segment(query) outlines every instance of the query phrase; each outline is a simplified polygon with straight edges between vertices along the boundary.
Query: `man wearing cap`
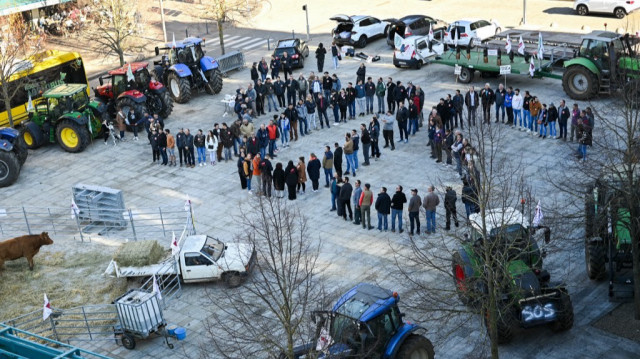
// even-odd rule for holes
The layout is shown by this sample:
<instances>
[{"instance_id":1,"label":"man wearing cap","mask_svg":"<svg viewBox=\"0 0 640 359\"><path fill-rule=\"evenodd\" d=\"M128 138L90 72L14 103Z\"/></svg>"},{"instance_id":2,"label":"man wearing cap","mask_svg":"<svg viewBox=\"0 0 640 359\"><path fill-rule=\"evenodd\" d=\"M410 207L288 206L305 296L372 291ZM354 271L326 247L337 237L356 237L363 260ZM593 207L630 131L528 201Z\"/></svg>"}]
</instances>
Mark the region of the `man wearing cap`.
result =
<instances>
[{"instance_id":1,"label":"man wearing cap","mask_svg":"<svg viewBox=\"0 0 640 359\"><path fill-rule=\"evenodd\" d=\"M436 208L439 204L439 200L438 196L434 192L434 187L432 184L428 189L428 194L424 197L423 206L425 208L426 214L427 229L426 234L436 233L435 214Z\"/></svg>"},{"instance_id":2,"label":"man wearing cap","mask_svg":"<svg viewBox=\"0 0 640 359\"><path fill-rule=\"evenodd\" d=\"M411 237L414 233L414 224L417 230L417 234L420 235L420 229L419 212L422 202L420 198L417 194L419 190L415 189L411 189L411 197L409 201L408 208L410 224L410 233Z\"/></svg>"}]
</instances>

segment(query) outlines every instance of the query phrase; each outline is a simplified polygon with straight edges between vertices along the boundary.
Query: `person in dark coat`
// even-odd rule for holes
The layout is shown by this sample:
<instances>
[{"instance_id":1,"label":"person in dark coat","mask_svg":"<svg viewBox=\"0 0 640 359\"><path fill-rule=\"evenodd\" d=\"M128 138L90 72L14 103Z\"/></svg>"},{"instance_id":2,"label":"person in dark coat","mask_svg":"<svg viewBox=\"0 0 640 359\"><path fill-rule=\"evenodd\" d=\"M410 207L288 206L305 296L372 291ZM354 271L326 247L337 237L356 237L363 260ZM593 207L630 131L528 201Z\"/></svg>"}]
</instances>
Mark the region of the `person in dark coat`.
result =
<instances>
[{"instance_id":1,"label":"person in dark coat","mask_svg":"<svg viewBox=\"0 0 640 359\"><path fill-rule=\"evenodd\" d=\"M256 137L256 136L255 132L248 141L246 146L247 148L247 153L252 155L252 157L256 155L256 154L260 152L260 145L259 141Z\"/></svg>"},{"instance_id":2,"label":"person in dark coat","mask_svg":"<svg viewBox=\"0 0 640 359\"><path fill-rule=\"evenodd\" d=\"M152 147L153 164L155 164L157 160L161 160L160 159L159 137L157 131L153 130L150 137L151 149Z\"/></svg>"},{"instance_id":3,"label":"person in dark coat","mask_svg":"<svg viewBox=\"0 0 640 359\"><path fill-rule=\"evenodd\" d=\"M270 198L272 193L272 173L273 169L272 165L270 161L270 156L266 155L265 157L261 159L259 163L259 167L261 174L262 186L263 192L266 196Z\"/></svg>"},{"instance_id":4,"label":"person in dark coat","mask_svg":"<svg viewBox=\"0 0 640 359\"><path fill-rule=\"evenodd\" d=\"M253 64L250 71L251 76L251 80L255 83L253 84L256 85L258 80L260 77L257 66L258 64L257 62L253 62Z\"/></svg>"},{"instance_id":5,"label":"person in dark coat","mask_svg":"<svg viewBox=\"0 0 640 359\"><path fill-rule=\"evenodd\" d=\"M467 181L463 179L462 198L462 202L464 203L466 212L467 222L468 224L469 217L471 213L475 213L476 209L477 201L477 195L475 190L471 184Z\"/></svg>"},{"instance_id":6,"label":"person in dark coat","mask_svg":"<svg viewBox=\"0 0 640 359\"><path fill-rule=\"evenodd\" d=\"M158 146L162 160L162 165L167 165L168 163L167 148L167 136L162 128L159 129L158 140Z\"/></svg>"},{"instance_id":7,"label":"person in dark coat","mask_svg":"<svg viewBox=\"0 0 640 359\"><path fill-rule=\"evenodd\" d=\"M322 166L320 161L313 152L310 156L311 158L307 165L307 171L312 182L312 188L313 192L317 192L319 185L320 169Z\"/></svg>"},{"instance_id":8,"label":"person in dark coat","mask_svg":"<svg viewBox=\"0 0 640 359\"><path fill-rule=\"evenodd\" d=\"M324 64L325 56L327 52L323 45L323 43L319 43L318 47L315 52L315 54L317 61L317 68L319 73L322 73Z\"/></svg>"},{"instance_id":9,"label":"person in dark coat","mask_svg":"<svg viewBox=\"0 0 640 359\"><path fill-rule=\"evenodd\" d=\"M239 174L241 185L241 189L245 190L247 187L247 180L244 171L244 166L245 158L246 156L242 150L241 149L237 162L238 176Z\"/></svg>"},{"instance_id":10,"label":"person in dark coat","mask_svg":"<svg viewBox=\"0 0 640 359\"><path fill-rule=\"evenodd\" d=\"M342 148L338 143L334 143L333 163L336 170L336 172L338 176L338 178L341 178L343 173L342 170L342 164L343 152Z\"/></svg>"},{"instance_id":11,"label":"person in dark coat","mask_svg":"<svg viewBox=\"0 0 640 359\"><path fill-rule=\"evenodd\" d=\"M285 172L284 172L282 163L278 162L273 172L273 183L276 197L280 198L284 198L285 176Z\"/></svg>"},{"instance_id":12,"label":"person in dark coat","mask_svg":"<svg viewBox=\"0 0 640 359\"><path fill-rule=\"evenodd\" d=\"M349 220L353 222L353 212L351 206L351 197L353 189L352 185L349 182L349 177L343 177L344 184L343 184L338 197L338 204L341 209L341 213L345 221L347 220L347 215L346 210L348 210L349 216Z\"/></svg>"},{"instance_id":13,"label":"person in dark coat","mask_svg":"<svg viewBox=\"0 0 640 359\"><path fill-rule=\"evenodd\" d=\"M287 186L288 192L288 200L296 200L296 187L298 183L298 173L296 167L293 162L290 160L285 170L285 182Z\"/></svg>"},{"instance_id":14,"label":"person in dark coat","mask_svg":"<svg viewBox=\"0 0 640 359\"><path fill-rule=\"evenodd\" d=\"M365 83L366 71L366 67L364 63L365 62L361 62L359 67L356 72L357 77L356 84L360 82L364 84Z\"/></svg>"},{"instance_id":15,"label":"person in dark coat","mask_svg":"<svg viewBox=\"0 0 640 359\"><path fill-rule=\"evenodd\" d=\"M380 193L379 193L375 203L375 208L378 214L378 230L382 231L384 226L385 233L388 229L388 215L390 214L391 204L391 199L387 192L387 188L382 186Z\"/></svg>"},{"instance_id":16,"label":"person in dark coat","mask_svg":"<svg viewBox=\"0 0 640 359\"><path fill-rule=\"evenodd\" d=\"M456 209L457 193L449 186L447 186L445 195L444 200L444 205L446 213L446 223L445 230L450 230L450 220L453 216L454 223L457 228L459 225Z\"/></svg>"}]
</instances>

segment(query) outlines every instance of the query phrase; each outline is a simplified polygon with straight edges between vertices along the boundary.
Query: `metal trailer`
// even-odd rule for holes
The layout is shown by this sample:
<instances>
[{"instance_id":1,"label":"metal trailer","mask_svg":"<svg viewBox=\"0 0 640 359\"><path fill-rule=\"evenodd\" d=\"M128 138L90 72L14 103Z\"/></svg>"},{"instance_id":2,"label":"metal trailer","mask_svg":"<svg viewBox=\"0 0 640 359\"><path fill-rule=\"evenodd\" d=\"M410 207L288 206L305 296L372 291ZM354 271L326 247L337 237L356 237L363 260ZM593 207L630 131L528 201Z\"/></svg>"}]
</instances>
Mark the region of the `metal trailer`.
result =
<instances>
[{"instance_id":1,"label":"metal trailer","mask_svg":"<svg viewBox=\"0 0 640 359\"><path fill-rule=\"evenodd\" d=\"M168 342L167 323L163 316L163 312L155 292L139 289L132 289L119 298L114 303L120 320L120 324L114 327L114 335L119 336L122 344L125 348L132 350L136 344L135 339L145 339L154 334L164 337L165 342L170 349L174 349L174 345Z\"/></svg>"}]
</instances>

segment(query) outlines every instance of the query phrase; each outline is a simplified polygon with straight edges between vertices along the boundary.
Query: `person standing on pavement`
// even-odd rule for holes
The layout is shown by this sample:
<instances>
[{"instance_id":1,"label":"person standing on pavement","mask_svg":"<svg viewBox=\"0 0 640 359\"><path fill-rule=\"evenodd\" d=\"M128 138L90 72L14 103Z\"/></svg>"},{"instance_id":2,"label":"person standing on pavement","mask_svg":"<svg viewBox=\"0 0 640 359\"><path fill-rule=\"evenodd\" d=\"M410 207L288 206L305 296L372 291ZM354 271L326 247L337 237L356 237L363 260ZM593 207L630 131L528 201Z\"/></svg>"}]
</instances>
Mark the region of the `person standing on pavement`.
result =
<instances>
[{"instance_id":1,"label":"person standing on pavement","mask_svg":"<svg viewBox=\"0 0 640 359\"><path fill-rule=\"evenodd\" d=\"M393 129L394 127L395 119L390 109L382 119L383 125L383 137L385 141L383 148L388 148L390 145L392 151L395 150Z\"/></svg>"},{"instance_id":2,"label":"person standing on pavement","mask_svg":"<svg viewBox=\"0 0 640 359\"><path fill-rule=\"evenodd\" d=\"M361 222L361 214L360 201L360 197L362 193L361 181L356 179L355 183L355 187L353 190L352 199L354 210L354 219L353 223L358 226Z\"/></svg>"},{"instance_id":3,"label":"person standing on pavement","mask_svg":"<svg viewBox=\"0 0 640 359\"><path fill-rule=\"evenodd\" d=\"M169 159L169 166L176 166L176 160L175 153L176 141L173 135L171 134L169 129L168 129L166 130L165 130L167 138L167 152Z\"/></svg>"},{"instance_id":4,"label":"person standing on pavement","mask_svg":"<svg viewBox=\"0 0 640 359\"><path fill-rule=\"evenodd\" d=\"M363 166L369 166L370 164L369 160L369 156L371 145L371 139L369 131L368 132L367 127L363 122L360 127L361 131L361 135L360 137L363 149L363 155L364 159Z\"/></svg>"},{"instance_id":5,"label":"person standing on pavement","mask_svg":"<svg viewBox=\"0 0 640 359\"><path fill-rule=\"evenodd\" d=\"M268 136L269 140L268 151L270 158L274 158L275 156L276 142L279 135L279 130L276 124L278 117L277 115L274 115L272 120L270 120L268 127L267 125Z\"/></svg>"},{"instance_id":6,"label":"person standing on pavement","mask_svg":"<svg viewBox=\"0 0 640 359\"><path fill-rule=\"evenodd\" d=\"M358 116L362 117L363 116L365 115L365 92L364 83L359 80L358 80L357 84L355 88L356 92L356 100L358 111Z\"/></svg>"},{"instance_id":7,"label":"person standing on pavement","mask_svg":"<svg viewBox=\"0 0 640 359\"><path fill-rule=\"evenodd\" d=\"M459 176L462 177L462 158L463 142L463 138L462 134L458 130L455 137L455 140L451 147L451 150L453 154L453 156L456 162L456 172L457 170Z\"/></svg>"},{"instance_id":8,"label":"person standing on pavement","mask_svg":"<svg viewBox=\"0 0 640 359\"><path fill-rule=\"evenodd\" d=\"M336 170L336 174L338 175L338 178L342 178L343 173L342 170L343 148L339 146L338 142L334 143L333 163Z\"/></svg>"},{"instance_id":9,"label":"person standing on pavement","mask_svg":"<svg viewBox=\"0 0 640 359\"><path fill-rule=\"evenodd\" d=\"M273 178L272 173L273 169L272 164L268 155L259 162L261 177L262 182L261 186L263 193L266 197L270 198L272 194L272 186Z\"/></svg>"},{"instance_id":10,"label":"person standing on pavement","mask_svg":"<svg viewBox=\"0 0 640 359\"><path fill-rule=\"evenodd\" d=\"M222 128L220 131L220 142L224 151L224 155L225 163L232 159L232 154L231 149L233 145L233 136L231 132L226 123L222 123Z\"/></svg>"},{"instance_id":11,"label":"person standing on pavement","mask_svg":"<svg viewBox=\"0 0 640 359\"><path fill-rule=\"evenodd\" d=\"M428 193L425 197L423 202L423 206L426 212L426 223L427 229L426 233L429 234L436 233L436 224L435 220L436 208L440 202L438 196L434 192L434 187L432 184L428 189Z\"/></svg>"},{"instance_id":12,"label":"person standing on pavement","mask_svg":"<svg viewBox=\"0 0 640 359\"><path fill-rule=\"evenodd\" d=\"M479 95L483 110L483 122L489 124L490 124L491 120L491 107L495 101L495 96L494 92L490 87L489 83L486 83L484 87L481 91Z\"/></svg>"},{"instance_id":13,"label":"person standing on pavement","mask_svg":"<svg viewBox=\"0 0 640 359\"><path fill-rule=\"evenodd\" d=\"M514 125L513 120L514 122L513 109L513 91L512 87L508 87L507 91L505 95L504 104L506 111L507 118L507 122L506 123L512 126Z\"/></svg>"},{"instance_id":14,"label":"person standing on pavement","mask_svg":"<svg viewBox=\"0 0 640 359\"><path fill-rule=\"evenodd\" d=\"M156 161L160 159L160 153L158 143L158 134L156 130L151 131L150 142L152 153L153 164L156 164Z\"/></svg>"},{"instance_id":15,"label":"person standing on pavement","mask_svg":"<svg viewBox=\"0 0 640 359\"><path fill-rule=\"evenodd\" d=\"M369 124L368 130L371 140L371 157L377 160L380 156L379 141L380 125L375 114L371 120Z\"/></svg>"},{"instance_id":16,"label":"person standing on pavement","mask_svg":"<svg viewBox=\"0 0 640 359\"><path fill-rule=\"evenodd\" d=\"M251 187L256 190L256 195L262 195L262 174L260 165L262 159L259 153L253 157L252 162L252 176L251 180L252 184Z\"/></svg>"},{"instance_id":17,"label":"person standing on pavement","mask_svg":"<svg viewBox=\"0 0 640 359\"><path fill-rule=\"evenodd\" d=\"M184 129L182 128L181 127L176 137L176 145L178 149L179 156L180 162L180 167L184 166L183 165L183 154L184 156L185 163L189 161L187 159L186 146Z\"/></svg>"},{"instance_id":18,"label":"person standing on pavement","mask_svg":"<svg viewBox=\"0 0 640 359\"><path fill-rule=\"evenodd\" d=\"M256 134L256 138L258 139L259 147L261 158L265 157L267 153L269 144L269 134L264 123L262 124L261 124Z\"/></svg>"},{"instance_id":19,"label":"person standing on pavement","mask_svg":"<svg viewBox=\"0 0 640 359\"><path fill-rule=\"evenodd\" d=\"M325 96L323 97L327 98L330 96L333 85L333 81L331 75L330 77L328 72L324 72L322 80L322 90L324 91L320 92Z\"/></svg>"},{"instance_id":20,"label":"person standing on pavement","mask_svg":"<svg viewBox=\"0 0 640 359\"><path fill-rule=\"evenodd\" d=\"M340 54L340 50L336 44L337 43L333 42L331 48L332 57L334 68L334 70L338 68L339 66L339 61L341 56Z\"/></svg>"},{"instance_id":21,"label":"person standing on pavement","mask_svg":"<svg viewBox=\"0 0 640 359\"><path fill-rule=\"evenodd\" d=\"M304 161L304 157L300 156L296 168L298 176L297 193L304 194L305 194L306 188L307 175L305 162Z\"/></svg>"},{"instance_id":22,"label":"person standing on pavement","mask_svg":"<svg viewBox=\"0 0 640 359\"><path fill-rule=\"evenodd\" d=\"M361 62L356 72L357 77L356 82L356 83L360 83L364 84L366 76L366 67L364 62Z\"/></svg>"},{"instance_id":23,"label":"person standing on pavement","mask_svg":"<svg viewBox=\"0 0 640 359\"><path fill-rule=\"evenodd\" d=\"M353 222L353 213L350 202L353 189L352 185L349 182L349 177L344 177L343 182L344 182L340 190L338 199L341 210L340 212L346 222L347 220L347 214L346 210L348 209L349 216L349 220Z\"/></svg>"},{"instance_id":24,"label":"person standing on pavement","mask_svg":"<svg viewBox=\"0 0 640 359\"><path fill-rule=\"evenodd\" d=\"M191 134L189 129L186 129L185 132L184 149L186 166L189 167L194 168L195 166L194 139L195 138Z\"/></svg>"},{"instance_id":25,"label":"person standing on pavement","mask_svg":"<svg viewBox=\"0 0 640 359\"><path fill-rule=\"evenodd\" d=\"M474 86L470 86L469 90L465 95L465 99L464 101L467 108L468 114L467 120L469 127L476 125L476 115L477 109L479 102L479 96L477 92L474 88Z\"/></svg>"},{"instance_id":26,"label":"person standing on pavement","mask_svg":"<svg viewBox=\"0 0 640 359\"><path fill-rule=\"evenodd\" d=\"M276 79L279 75L281 67L281 65L280 61L278 57L272 54L270 63L271 75L272 79Z\"/></svg>"},{"instance_id":27,"label":"person standing on pavement","mask_svg":"<svg viewBox=\"0 0 640 359\"><path fill-rule=\"evenodd\" d=\"M330 185L331 198L331 202L332 206L330 210L331 211L336 211L338 207L337 204L340 188L338 185L338 177L337 172L332 178Z\"/></svg>"},{"instance_id":28,"label":"person standing on pavement","mask_svg":"<svg viewBox=\"0 0 640 359\"><path fill-rule=\"evenodd\" d=\"M296 108L300 124L300 134L303 136L309 133L309 127L313 127L315 131L317 129L316 118L316 106L311 95L307 95L306 99L303 103L303 99L300 99L298 106Z\"/></svg>"},{"instance_id":29,"label":"person standing on pavement","mask_svg":"<svg viewBox=\"0 0 640 359\"><path fill-rule=\"evenodd\" d=\"M454 143L454 137L450 128L445 131L445 135L443 144L443 148L447 156L446 161L446 163L447 167L451 165L452 165L452 147Z\"/></svg>"},{"instance_id":30,"label":"person standing on pavement","mask_svg":"<svg viewBox=\"0 0 640 359\"><path fill-rule=\"evenodd\" d=\"M396 191L391 200L391 232L395 232L395 228L396 218L398 219L398 225L399 233L403 233L402 225L403 207L407 200L405 194L402 192L403 188L401 185L397 185Z\"/></svg>"},{"instance_id":31,"label":"person standing on pavement","mask_svg":"<svg viewBox=\"0 0 640 359\"><path fill-rule=\"evenodd\" d=\"M444 201L444 205L446 213L446 223L445 230L450 230L451 218L453 218L455 226L458 227L459 225L456 208L457 195L455 191L449 186L447 186Z\"/></svg>"},{"instance_id":32,"label":"person standing on pavement","mask_svg":"<svg viewBox=\"0 0 640 359\"><path fill-rule=\"evenodd\" d=\"M345 90L346 99L349 112L349 120L355 119L356 105L355 106L357 93L356 88L354 88L352 83L350 82L349 82L346 89Z\"/></svg>"},{"instance_id":33,"label":"person standing on pavement","mask_svg":"<svg viewBox=\"0 0 640 359\"><path fill-rule=\"evenodd\" d=\"M284 198L285 178L285 174L282 163L278 162L273 172L273 184L276 198Z\"/></svg>"},{"instance_id":34,"label":"person standing on pavement","mask_svg":"<svg viewBox=\"0 0 640 359\"><path fill-rule=\"evenodd\" d=\"M386 87L383 81L382 77L380 77L377 82L377 84L375 88L375 94L377 98L378 107L377 114L381 115L385 113L385 107L384 103L385 99Z\"/></svg>"},{"instance_id":35,"label":"person standing on pavement","mask_svg":"<svg viewBox=\"0 0 640 359\"><path fill-rule=\"evenodd\" d=\"M465 206L466 217L467 219L467 223L469 223L470 214L475 213L475 210L477 202L477 195L474 187L465 179L463 179L462 197L462 201Z\"/></svg>"},{"instance_id":36,"label":"person standing on pavement","mask_svg":"<svg viewBox=\"0 0 640 359\"><path fill-rule=\"evenodd\" d=\"M436 159L436 163L441 163L442 161L442 153L444 142L445 136L445 132L440 126L440 124L436 124L434 136L434 144Z\"/></svg>"},{"instance_id":37,"label":"person standing on pavement","mask_svg":"<svg viewBox=\"0 0 640 359\"><path fill-rule=\"evenodd\" d=\"M387 232L388 228L388 216L391 210L391 199L387 193L387 187L382 187L380 192L376 200L375 207L378 217L378 230Z\"/></svg>"},{"instance_id":38,"label":"person standing on pavement","mask_svg":"<svg viewBox=\"0 0 640 359\"><path fill-rule=\"evenodd\" d=\"M345 143L343 146L343 150L347 163L347 168L344 174L347 175L351 174L351 171L353 171L353 175L355 178L355 164L353 159L354 149L354 144L351 138L351 134L347 132L345 136ZM334 162L335 164L335 159Z\"/></svg>"},{"instance_id":39,"label":"person standing on pavement","mask_svg":"<svg viewBox=\"0 0 640 359\"><path fill-rule=\"evenodd\" d=\"M158 135L158 146L162 160L162 165L167 165L168 163L167 150L167 136L162 128L160 128Z\"/></svg>"},{"instance_id":40,"label":"person standing on pavement","mask_svg":"<svg viewBox=\"0 0 640 359\"><path fill-rule=\"evenodd\" d=\"M388 111L392 113L392 114L395 113L396 108L395 95L395 88L396 86L391 77L389 77L387 82L386 85L387 103L387 107Z\"/></svg>"},{"instance_id":41,"label":"person standing on pavement","mask_svg":"<svg viewBox=\"0 0 640 359\"><path fill-rule=\"evenodd\" d=\"M420 235L420 227L419 212L422 202L420 198L417 194L419 190L415 189L411 189L411 197L409 201L408 208L409 217L410 223L410 236L414 236L414 224L417 229L417 235Z\"/></svg>"},{"instance_id":42,"label":"person standing on pavement","mask_svg":"<svg viewBox=\"0 0 640 359\"><path fill-rule=\"evenodd\" d=\"M218 144L218 139L213 133L213 131L209 130L206 139L206 146L208 153L209 151L210 165L213 165L212 166L216 164L216 151Z\"/></svg>"},{"instance_id":43,"label":"person standing on pavement","mask_svg":"<svg viewBox=\"0 0 640 359\"><path fill-rule=\"evenodd\" d=\"M364 187L365 187L360 196L359 200L359 204L361 212L361 220L363 229L367 229L370 230L374 228L371 224L371 215L370 210L374 195L370 189L370 183L365 183Z\"/></svg>"},{"instance_id":44,"label":"person standing on pavement","mask_svg":"<svg viewBox=\"0 0 640 359\"><path fill-rule=\"evenodd\" d=\"M327 108L329 105L329 100L328 102L329 97L326 97L321 94L318 97L318 102L316 103L316 107L319 119L319 121L321 125L321 129L325 128L324 127L323 122L323 117L324 117L327 128L330 128L330 126L327 114ZM314 130L316 130L317 126L314 122ZM334 113L334 118L335 116L335 111Z\"/></svg>"},{"instance_id":45,"label":"person standing on pavement","mask_svg":"<svg viewBox=\"0 0 640 359\"><path fill-rule=\"evenodd\" d=\"M396 115L396 120L398 124L399 131L400 137L399 142L404 141L406 144L408 141L408 137L407 124L409 116L409 112L404 105L404 101L398 101L398 109ZM397 87L396 90L397 92Z\"/></svg>"},{"instance_id":46,"label":"person standing on pavement","mask_svg":"<svg viewBox=\"0 0 640 359\"><path fill-rule=\"evenodd\" d=\"M566 141L567 135L567 126L568 120L571 116L571 115L570 111L566 105L564 98L560 103L560 106L558 110L559 114L559 122L560 134L558 138L559 139L563 139L561 140Z\"/></svg>"},{"instance_id":47,"label":"person standing on pavement","mask_svg":"<svg viewBox=\"0 0 640 359\"><path fill-rule=\"evenodd\" d=\"M374 97L376 94L376 84L374 84L371 77L367 77L367 81L364 85L366 102L366 113L367 115L375 113L373 111L373 105Z\"/></svg>"},{"instance_id":48,"label":"person standing on pavement","mask_svg":"<svg viewBox=\"0 0 640 359\"><path fill-rule=\"evenodd\" d=\"M288 200L296 200L296 188L299 182L298 172L292 161L290 160L285 170L285 181L287 186L288 192Z\"/></svg>"},{"instance_id":49,"label":"person standing on pavement","mask_svg":"<svg viewBox=\"0 0 640 359\"><path fill-rule=\"evenodd\" d=\"M404 105L404 102L406 98L406 88L403 86L401 81L397 81L396 85L394 89L394 100L398 107L402 104Z\"/></svg>"},{"instance_id":50,"label":"person standing on pavement","mask_svg":"<svg viewBox=\"0 0 640 359\"><path fill-rule=\"evenodd\" d=\"M519 89L515 89L515 93L512 98L512 107L514 118L514 123L513 121L514 128L518 128L519 130L523 130L523 120L524 122L522 110L523 104L523 98L521 94Z\"/></svg>"},{"instance_id":51,"label":"person standing on pavement","mask_svg":"<svg viewBox=\"0 0 640 359\"><path fill-rule=\"evenodd\" d=\"M323 45L323 43L319 43L318 47L315 52L315 56L317 61L317 68L319 73L322 73L323 71L325 56L327 52Z\"/></svg>"},{"instance_id":52,"label":"person standing on pavement","mask_svg":"<svg viewBox=\"0 0 640 359\"><path fill-rule=\"evenodd\" d=\"M539 115L541 114L542 106L538 100L537 96L533 96L529 103L530 120L529 125L529 129L531 132L531 136L538 132L538 123Z\"/></svg>"},{"instance_id":53,"label":"person standing on pavement","mask_svg":"<svg viewBox=\"0 0 640 359\"><path fill-rule=\"evenodd\" d=\"M261 81L263 82L265 81L269 71L269 66L263 56L258 66L258 70L261 76Z\"/></svg>"},{"instance_id":54,"label":"person standing on pavement","mask_svg":"<svg viewBox=\"0 0 640 359\"><path fill-rule=\"evenodd\" d=\"M306 97L308 93L308 83L303 74L301 73L299 76L297 81L298 85L297 90L298 88L298 98L304 100Z\"/></svg>"},{"instance_id":55,"label":"person standing on pavement","mask_svg":"<svg viewBox=\"0 0 640 359\"><path fill-rule=\"evenodd\" d=\"M505 120L505 103L506 91L502 83L500 83L497 90L496 90L494 95L496 118L496 123L500 122L500 111L501 109L502 117L502 121L504 124Z\"/></svg>"},{"instance_id":56,"label":"person standing on pavement","mask_svg":"<svg viewBox=\"0 0 640 359\"><path fill-rule=\"evenodd\" d=\"M547 111L547 115L549 126L549 137L555 139L559 138L559 136L557 136L556 127L556 122L558 119L558 111L553 102L552 103L551 102Z\"/></svg>"},{"instance_id":57,"label":"person standing on pavement","mask_svg":"<svg viewBox=\"0 0 640 359\"><path fill-rule=\"evenodd\" d=\"M456 128L460 127L460 129L464 130L463 119L463 114L462 114L464 103L464 99L461 94L460 90L456 90L456 94L454 95L452 100L453 110L453 120L452 118L453 127Z\"/></svg>"},{"instance_id":58,"label":"person standing on pavement","mask_svg":"<svg viewBox=\"0 0 640 359\"><path fill-rule=\"evenodd\" d=\"M577 103L574 103L573 108L571 112L570 141L573 142L574 136L578 123L578 118L580 117L581 111L580 111Z\"/></svg>"},{"instance_id":59,"label":"person standing on pavement","mask_svg":"<svg viewBox=\"0 0 640 359\"><path fill-rule=\"evenodd\" d=\"M325 150L322 162L322 167L324 171L326 183L325 187L329 187L329 184L332 177L333 179L333 154L331 151L330 146L325 146Z\"/></svg>"},{"instance_id":60,"label":"person standing on pavement","mask_svg":"<svg viewBox=\"0 0 640 359\"><path fill-rule=\"evenodd\" d=\"M256 84L260 77L259 75L258 68L258 63L254 61L250 70L251 80Z\"/></svg>"},{"instance_id":61,"label":"person standing on pavement","mask_svg":"<svg viewBox=\"0 0 640 359\"><path fill-rule=\"evenodd\" d=\"M247 189L250 194L252 193L252 187L253 165L252 158L250 153L248 154L247 154L243 163L243 173L245 178L246 186L247 184Z\"/></svg>"},{"instance_id":62,"label":"person standing on pavement","mask_svg":"<svg viewBox=\"0 0 640 359\"><path fill-rule=\"evenodd\" d=\"M291 131L289 133L289 141L297 141L298 139L298 114L297 110L293 108L293 105L289 105L284 111L285 117L289 119L290 127Z\"/></svg>"},{"instance_id":63,"label":"person standing on pavement","mask_svg":"<svg viewBox=\"0 0 640 359\"><path fill-rule=\"evenodd\" d=\"M307 166L307 172L312 182L312 190L314 193L317 192L319 187L320 169L322 166L320 161L313 152L311 153L309 162Z\"/></svg>"},{"instance_id":64,"label":"person standing on pavement","mask_svg":"<svg viewBox=\"0 0 640 359\"><path fill-rule=\"evenodd\" d=\"M292 75L292 67L291 58L286 51L283 54L282 58L280 60L283 72L285 77L285 81L289 78L287 77Z\"/></svg>"},{"instance_id":65,"label":"person standing on pavement","mask_svg":"<svg viewBox=\"0 0 640 359\"><path fill-rule=\"evenodd\" d=\"M282 81L280 77L277 77L275 82L273 83L274 91L276 97L278 101L278 104L280 108L286 107L285 93L286 87L285 82Z\"/></svg>"},{"instance_id":66,"label":"person standing on pavement","mask_svg":"<svg viewBox=\"0 0 640 359\"><path fill-rule=\"evenodd\" d=\"M285 83L287 99L287 105L296 104L296 97L298 90L298 82L292 77L294 76L290 76L286 81Z\"/></svg>"},{"instance_id":67,"label":"person standing on pavement","mask_svg":"<svg viewBox=\"0 0 640 359\"><path fill-rule=\"evenodd\" d=\"M521 130L526 132L530 132L529 128L530 126L531 118L530 107L530 103L532 99L532 97L529 92L530 91L525 91L525 93L523 97L523 101L522 110L524 126Z\"/></svg>"}]
</instances>

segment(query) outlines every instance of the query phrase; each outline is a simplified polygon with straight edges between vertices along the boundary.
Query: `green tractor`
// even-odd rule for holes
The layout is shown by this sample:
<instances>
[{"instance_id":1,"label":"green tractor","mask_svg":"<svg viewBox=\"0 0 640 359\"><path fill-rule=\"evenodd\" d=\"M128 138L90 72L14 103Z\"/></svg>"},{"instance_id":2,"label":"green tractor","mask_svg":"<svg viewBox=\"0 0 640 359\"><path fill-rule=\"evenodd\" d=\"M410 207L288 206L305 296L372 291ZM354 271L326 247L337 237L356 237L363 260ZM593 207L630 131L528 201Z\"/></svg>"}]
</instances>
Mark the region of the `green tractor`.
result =
<instances>
[{"instance_id":1,"label":"green tractor","mask_svg":"<svg viewBox=\"0 0 640 359\"><path fill-rule=\"evenodd\" d=\"M616 302L633 300L633 288L632 269L633 263L631 219L638 216L640 212L637 202L628 198L628 190L619 191L622 181L616 181L615 176L607 176L599 179L587 189L585 201L585 259L587 275L594 280L609 279L609 299ZM629 208L629 202L635 202L635 208ZM636 184L640 174L635 173Z\"/></svg>"},{"instance_id":2,"label":"green tractor","mask_svg":"<svg viewBox=\"0 0 640 359\"><path fill-rule=\"evenodd\" d=\"M106 117L107 107L99 101L90 101L87 92L87 84L63 84L46 91L35 105L34 109L29 114L29 120L23 124L22 138L29 149L35 149L47 143L58 143L65 151L74 153L83 151L92 140L100 135L102 122Z\"/></svg>"},{"instance_id":3,"label":"green tractor","mask_svg":"<svg viewBox=\"0 0 640 359\"><path fill-rule=\"evenodd\" d=\"M480 214L472 214L469 219L471 226L460 248L452 256L452 271L457 294L462 303L481 312L485 319L485 325L489 330L488 315L488 291L486 270L490 267L494 275L494 283L499 289L497 306L498 314L497 327L499 343L507 343L513 338L516 327L528 328L547 324L555 331L569 330L573 325L573 306L567 290L563 284L551 282L549 273L541 267L544 255L533 235L538 231L544 231L544 240L548 243L550 239L550 231L548 227L536 227L530 226L520 211L513 208L486 210L485 225L489 243L484 243L482 227L483 219ZM484 252L489 249L493 260L489 265L484 262Z\"/></svg>"},{"instance_id":4,"label":"green tractor","mask_svg":"<svg viewBox=\"0 0 640 359\"><path fill-rule=\"evenodd\" d=\"M628 34L622 35L608 31L595 31L582 37L582 42L575 58L564 62L563 89L574 100L589 100L600 94L609 94L616 89L623 89L626 96L630 95L634 102L638 100L640 89L637 81L640 76L639 61L635 49L639 38Z\"/></svg>"}]
</instances>

